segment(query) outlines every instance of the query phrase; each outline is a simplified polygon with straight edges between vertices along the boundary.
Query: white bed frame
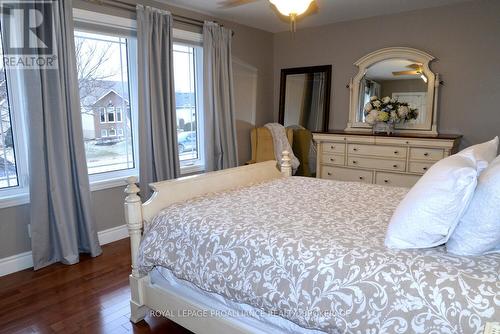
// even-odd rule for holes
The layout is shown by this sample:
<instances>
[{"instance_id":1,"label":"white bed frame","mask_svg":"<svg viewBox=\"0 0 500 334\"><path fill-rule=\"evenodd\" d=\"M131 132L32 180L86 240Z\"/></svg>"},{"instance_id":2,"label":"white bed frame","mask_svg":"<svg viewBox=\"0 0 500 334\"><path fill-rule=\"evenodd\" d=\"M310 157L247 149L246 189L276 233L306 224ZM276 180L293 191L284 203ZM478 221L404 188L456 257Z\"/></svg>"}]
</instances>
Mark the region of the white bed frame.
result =
<instances>
[{"instance_id":1,"label":"white bed frame","mask_svg":"<svg viewBox=\"0 0 500 334\"><path fill-rule=\"evenodd\" d=\"M138 194L140 190L137 184L137 177L130 177L127 181L125 205L125 215L130 238L131 248L132 272L130 276L131 300L130 299L131 314L130 318L132 322L136 323L144 319L149 311L156 311L193 332L206 334L231 333L257 333L246 325L234 318L214 317L185 317L186 312L193 314L199 314L203 311L210 311L195 300L191 300L181 296L175 292L151 283L150 275L141 275L138 269L137 258L143 227L151 221L159 212L170 204L187 200L207 193L228 190L254 183L293 175L292 171L289 152L284 151L281 166L281 172L277 169L277 161L271 161L183 178L155 183L150 185L154 192L150 199L143 204Z\"/></svg>"}]
</instances>

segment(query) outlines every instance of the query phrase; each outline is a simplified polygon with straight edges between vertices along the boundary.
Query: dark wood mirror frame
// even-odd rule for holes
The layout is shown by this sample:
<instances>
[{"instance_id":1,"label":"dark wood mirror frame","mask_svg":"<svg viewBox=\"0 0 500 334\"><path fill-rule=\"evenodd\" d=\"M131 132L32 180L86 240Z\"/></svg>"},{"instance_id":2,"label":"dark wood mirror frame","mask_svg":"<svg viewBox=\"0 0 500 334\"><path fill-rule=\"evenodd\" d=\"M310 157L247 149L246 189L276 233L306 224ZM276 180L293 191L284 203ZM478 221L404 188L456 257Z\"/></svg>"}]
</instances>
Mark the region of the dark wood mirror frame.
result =
<instances>
[{"instance_id":1,"label":"dark wood mirror frame","mask_svg":"<svg viewBox=\"0 0 500 334\"><path fill-rule=\"evenodd\" d=\"M288 75L305 74L309 74L313 73L324 72L326 76L325 77L326 82L325 89L325 95L324 112L323 127L322 131L327 132L329 127L329 117L330 109L332 70L332 65L322 65L320 66L302 67L281 69L281 73L280 88L279 111L279 123L284 125L285 111L286 79Z\"/></svg>"}]
</instances>

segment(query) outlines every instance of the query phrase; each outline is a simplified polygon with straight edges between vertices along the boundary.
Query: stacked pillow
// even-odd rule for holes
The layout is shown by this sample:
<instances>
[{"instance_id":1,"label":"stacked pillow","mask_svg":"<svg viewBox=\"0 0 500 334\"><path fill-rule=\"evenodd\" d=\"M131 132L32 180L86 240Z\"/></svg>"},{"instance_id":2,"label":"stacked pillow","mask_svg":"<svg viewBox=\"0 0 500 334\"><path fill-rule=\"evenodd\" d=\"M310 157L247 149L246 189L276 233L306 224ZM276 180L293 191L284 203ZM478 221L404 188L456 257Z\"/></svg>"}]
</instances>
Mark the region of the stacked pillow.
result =
<instances>
[{"instance_id":1,"label":"stacked pillow","mask_svg":"<svg viewBox=\"0 0 500 334\"><path fill-rule=\"evenodd\" d=\"M497 226L500 222L493 212L489 216L484 212L500 211L496 197L498 193L491 194L495 186L489 184L500 179L497 169L487 170L489 164L496 156L498 149L498 136L491 141L470 147L454 155L441 160L431 167L410 191L397 208L390 222L385 241L386 246L390 248L427 248L437 246L446 243L459 223L461 225L448 248L450 252L459 254L472 253L477 254L483 251L469 249L477 242L470 243L466 251L462 248L463 240L470 237L470 230L476 228L485 218L498 223L485 223L480 234L475 234L474 238L482 238L482 234L490 232L492 236L500 233ZM492 237L483 243L481 249L489 248L493 244L498 245L498 240ZM475 197L475 191L478 179L482 172L486 173L480 181L482 191ZM469 205L473 200L474 204L471 213L467 212ZM467 224L460 221L467 216ZM488 197L488 203L484 203L484 197ZM495 231L491 232L491 228L497 227Z\"/></svg>"}]
</instances>

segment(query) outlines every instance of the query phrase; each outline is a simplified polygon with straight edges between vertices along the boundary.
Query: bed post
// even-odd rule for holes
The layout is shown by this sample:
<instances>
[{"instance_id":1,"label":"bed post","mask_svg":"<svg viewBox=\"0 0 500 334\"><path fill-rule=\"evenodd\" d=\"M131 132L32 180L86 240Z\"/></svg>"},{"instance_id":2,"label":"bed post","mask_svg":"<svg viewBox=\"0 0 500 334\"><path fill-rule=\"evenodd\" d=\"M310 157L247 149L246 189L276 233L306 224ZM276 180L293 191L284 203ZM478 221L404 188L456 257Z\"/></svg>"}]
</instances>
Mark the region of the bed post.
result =
<instances>
[{"instance_id":1,"label":"bed post","mask_svg":"<svg viewBox=\"0 0 500 334\"><path fill-rule=\"evenodd\" d=\"M127 180L127 185L125 192L127 195L125 199L125 217L130 238L131 254L132 272L129 277L131 292L131 298L130 303L131 311L130 320L135 323L136 323L144 319L148 310L146 306L144 306L142 292L142 284L147 280L147 276L141 276L138 269L137 260L137 255L141 238L143 225L142 210L142 203L138 193L140 190L136 184L138 180L136 177L129 177Z\"/></svg>"},{"instance_id":2,"label":"bed post","mask_svg":"<svg viewBox=\"0 0 500 334\"><path fill-rule=\"evenodd\" d=\"M282 152L282 159L280 168L283 176L288 177L292 176L292 170L290 154L289 152L285 150L285 151Z\"/></svg>"}]
</instances>

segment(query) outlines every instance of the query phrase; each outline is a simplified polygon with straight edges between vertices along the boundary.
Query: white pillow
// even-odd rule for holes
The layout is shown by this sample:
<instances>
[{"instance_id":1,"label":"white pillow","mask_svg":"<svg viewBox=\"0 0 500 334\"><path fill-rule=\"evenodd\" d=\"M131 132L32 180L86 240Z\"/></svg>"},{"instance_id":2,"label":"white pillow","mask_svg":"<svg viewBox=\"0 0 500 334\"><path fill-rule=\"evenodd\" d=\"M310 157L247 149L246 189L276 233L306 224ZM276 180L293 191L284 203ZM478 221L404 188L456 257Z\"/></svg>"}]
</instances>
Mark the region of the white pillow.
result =
<instances>
[{"instance_id":1,"label":"white pillow","mask_svg":"<svg viewBox=\"0 0 500 334\"><path fill-rule=\"evenodd\" d=\"M460 255L479 255L496 250L500 250L500 155L490 165L481 175L478 180L478 185L472 200L467 210L447 243L447 250L452 253Z\"/></svg>"},{"instance_id":2,"label":"white pillow","mask_svg":"<svg viewBox=\"0 0 500 334\"><path fill-rule=\"evenodd\" d=\"M477 182L476 162L462 155L453 155L437 162L419 180L397 207L391 219L385 239L385 245L390 248L399 248L403 249L414 248L425 248L437 246L446 243L451 233L462 216L472 198Z\"/></svg>"},{"instance_id":3,"label":"white pillow","mask_svg":"<svg viewBox=\"0 0 500 334\"><path fill-rule=\"evenodd\" d=\"M477 169L479 174L487 168L489 164L496 158L499 144L499 140L498 136L493 139L489 141L479 144L471 146L459 152L458 154L469 158L477 162Z\"/></svg>"}]
</instances>

